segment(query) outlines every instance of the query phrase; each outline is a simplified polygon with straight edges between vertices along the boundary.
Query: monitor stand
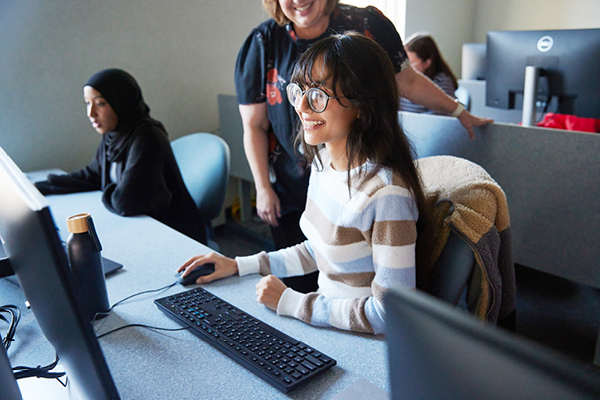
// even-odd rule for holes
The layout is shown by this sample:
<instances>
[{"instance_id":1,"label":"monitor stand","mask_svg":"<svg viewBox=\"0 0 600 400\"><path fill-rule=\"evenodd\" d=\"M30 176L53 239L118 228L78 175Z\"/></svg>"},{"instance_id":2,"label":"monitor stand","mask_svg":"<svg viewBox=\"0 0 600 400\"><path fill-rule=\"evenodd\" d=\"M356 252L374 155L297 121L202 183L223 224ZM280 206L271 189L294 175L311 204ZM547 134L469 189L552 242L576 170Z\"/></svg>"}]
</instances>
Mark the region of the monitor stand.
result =
<instances>
[{"instance_id":1,"label":"monitor stand","mask_svg":"<svg viewBox=\"0 0 600 400\"><path fill-rule=\"evenodd\" d=\"M540 75L540 68L532 66L527 66L525 72L523 106L522 119L522 126L529 127L536 126L536 105L538 85L538 79Z\"/></svg>"}]
</instances>

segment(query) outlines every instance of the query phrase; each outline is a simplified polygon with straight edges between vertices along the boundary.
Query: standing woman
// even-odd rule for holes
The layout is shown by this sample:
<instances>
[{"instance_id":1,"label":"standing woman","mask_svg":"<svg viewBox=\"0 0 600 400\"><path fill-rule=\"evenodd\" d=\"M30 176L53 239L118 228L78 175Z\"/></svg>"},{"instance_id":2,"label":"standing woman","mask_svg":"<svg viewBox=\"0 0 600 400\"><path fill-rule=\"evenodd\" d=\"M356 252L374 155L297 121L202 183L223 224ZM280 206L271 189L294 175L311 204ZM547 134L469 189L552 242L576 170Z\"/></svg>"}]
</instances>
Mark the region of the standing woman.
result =
<instances>
[{"instance_id":1,"label":"standing woman","mask_svg":"<svg viewBox=\"0 0 600 400\"><path fill-rule=\"evenodd\" d=\"M197 283L205 283L237 273L243 275L254 273L265 275L256 286L257 301L281 315L294 317L312 325L379 334L385 331L383 297L391 287L415 288L415 247L417 236L416 224L424 204L424 196L409 142L398 120L399 95L394 80L395 71L387 55L379 45L361 34L349 32L345 35L333 35L320 40L301 56L287 87L287 97L300 118L301 128L298 139L312 169L305 210L299 223L308 240L291 247L272 252L231 259L215 253L193 257L178 269L187 275L196 267L208 262L215 263L215 273L198 278ZM285 285L279 278L308 273L319 270L319 286L316 292L307 294L301 293Z\"/></svg>"},{"instance_id":2,"label":"standing woman","mask_svg":"<svg viewBox=\"0 0 600 400\"><path fill-rule=\"evenodd\" d=\"M79 171L66 175L49 175L47 181L38 182L36 186L44 194L60 194L86 191L103 190L102 200L107 209L116 214L126 216L146 214L200 242L206 243L206 224L186 188L172 151L165 128L161 123L150 117L150 110L143 99L141 90L134 78L126 72L118 69L107 69L94 74L83 87L84 100L87 108L87 115L93 127L102 137L95 156L89 165Z\"/></svg>"},{"instance_id":3,"label":"standing woman","mask_svg":"<svg viewBox=\"0 0 600 400\"><path fill-rule=\"evenodd\" d=\"M473 128L492 121L471 115L459 104L439 90L430 80L415 72L410 66L399 35L391 22L375 7L358 8L353 6L338 4L338 0L263 0L263 5L272 17L252 31L238 54L235 75L236 92L243 124L245 152L252 172L256 190L256 205L258 216L270 225L276 249L283 248L299 243L305 239L297 224L304 208L309 178L309 165L294 145L294 134L298 119L293 109L286 100L285 88L288 83L296 60L315 42L330 35L352 30L363 33L381 45L392 62L400 95L441 113L457 115L470 137L474 137ZM310 291L316 287L316 275L298 282L285 281L301 290Z\"/></svg>"},{"instance_id":4,"label":"standing woman","mask_svg":"<svg viewBox=\"0 0 600 400\"><path fill-rule=\"evenodd\" d=\"M415 70L432 80L435 85L452 98L456 98L455 93L458 87L458 83L456 78L452 71L442 56L434 39L427 33L414 33L408 40L405 46L406 52L411 65ZM419 113L440 114L421 105L412 103L409 99L401 98L401 110L410 112Z\"/></svg>"}]
</instances>

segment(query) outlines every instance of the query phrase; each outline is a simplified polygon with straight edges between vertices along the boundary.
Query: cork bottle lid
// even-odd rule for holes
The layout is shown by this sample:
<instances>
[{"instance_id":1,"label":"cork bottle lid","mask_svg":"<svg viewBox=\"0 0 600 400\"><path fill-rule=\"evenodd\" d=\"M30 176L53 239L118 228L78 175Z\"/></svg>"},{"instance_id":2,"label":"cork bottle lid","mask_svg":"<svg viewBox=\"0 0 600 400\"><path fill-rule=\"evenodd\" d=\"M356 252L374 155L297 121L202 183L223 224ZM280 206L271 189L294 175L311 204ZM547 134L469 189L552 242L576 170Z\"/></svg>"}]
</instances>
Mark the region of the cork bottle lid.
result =
<instances>
[{"instance_id":1,"label":"cork bottle lid","mask_svg":"<svg viewBox=\"0 0 600 400\"><path fill-rule=\"evenodd\" d=\"M89 228L88 221L89 216L90 218L90 213L83 213L75 215L67 218L67 227L70 233L74 233L75 234L88 232Z\"/></svg>"}]
</instances>

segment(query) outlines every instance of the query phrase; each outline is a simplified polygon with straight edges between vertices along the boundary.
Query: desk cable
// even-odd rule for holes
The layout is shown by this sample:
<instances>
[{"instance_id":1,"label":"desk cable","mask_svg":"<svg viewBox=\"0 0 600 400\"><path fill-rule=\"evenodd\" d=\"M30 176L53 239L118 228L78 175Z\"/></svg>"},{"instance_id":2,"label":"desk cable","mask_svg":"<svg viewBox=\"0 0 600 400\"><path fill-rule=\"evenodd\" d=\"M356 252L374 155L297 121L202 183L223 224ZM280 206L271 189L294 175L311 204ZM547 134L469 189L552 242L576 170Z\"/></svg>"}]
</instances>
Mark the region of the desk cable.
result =
<instances>
[{"instance_id":1,"label":"desk cable","mask_svg":"<svg viewBox=\"0 0 600 400\"><path fill-rule=\"evenodd\" d=\"M34 377L51 379L55 379L59 381L61 385L66 386L59 378L66 374L63 372L50 372L58 363L58 355L56 354L54 362L46 366L29 367L23 366L12 367L13 374L16 380L29 377ZM4 338L0 334L5 350L8 350L14 339L15 332L21 316L21 311L16 305L6 305L1 307L0 308L0 320L6 322L10 325ZM8 314L8 318L3 314Z\"/></svg>"},{"instance_id":2,"label":"desk cable","mask_svg":"<svg viewBox=\"0 0 600 400\"><path fill-rule=\"evenodd\" d=\"M5 350L8 350L11 344L14 340L14 335L18 324L20 320L21 314L20 310L17 306L13 305L6 305L1 307L0 308L0 320L1 320L9 324L7 332L4 338L1 334L0 334ZM4 314L8 314L9 317L5 317Z\"/></svg>"},{"instance_id":3,"label":"desk cable","mask_svg":"<svg viewBox=\"0 0 600 400\"><path fill-rule=\"evenodd\" d=\"M24 378L33 377L49 379L56 379L63 387L67 387L67 381L64 382L59 379L67 374L64 372L49 372L57 366L59 359L58 354L56 354L55 359L52 363L46 366L29 367L25 366L18 366L12 368L15 379L20 379Z\"/></svg>"},{"instance_id":4,"label":"desk cable","mask_svg":"<svg viewBox=\"0 0 600 400\"><path fill-rule=\"evenodd\" d=\"M170 288L176 285L178 283L173 281L173 283L163 287L156 289L148 290L133 294L121 300L116 303L106 312L102 312L96 313L92 322L93 324L98 316L101 315L105 316L109 314L115 307L132 298L143 294L152 293L162 291ZM123 329L131 327L140 327L152 330L159 331L177 331L189 329L189 327L177 328L168 328L156 327L148 325L140 324L129 324L122 326L98 335L97 338L98 339Z\"/></svg>"}]
</instances>

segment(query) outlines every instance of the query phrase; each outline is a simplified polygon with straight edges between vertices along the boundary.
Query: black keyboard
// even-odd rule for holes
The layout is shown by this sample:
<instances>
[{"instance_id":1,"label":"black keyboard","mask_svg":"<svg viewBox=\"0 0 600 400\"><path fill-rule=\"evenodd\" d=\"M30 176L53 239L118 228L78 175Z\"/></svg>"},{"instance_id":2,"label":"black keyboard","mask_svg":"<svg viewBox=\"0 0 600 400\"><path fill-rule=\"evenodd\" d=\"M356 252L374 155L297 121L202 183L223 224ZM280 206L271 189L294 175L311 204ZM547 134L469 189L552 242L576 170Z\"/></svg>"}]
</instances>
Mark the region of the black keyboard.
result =
<instances>
[{"instance_id":1,"label":"black keyboard","mask_svg":"<svg viewBox=\"0 0 600 400\"><path fill-rule=\"evenodd\" d=\"M276 388L285 393L301 384L337 364L335 360L242 311L202 288L196 288L177 294L154 300L159 309L182 325L191 327L192 332Z\"/></svg>"}]
</instances>

